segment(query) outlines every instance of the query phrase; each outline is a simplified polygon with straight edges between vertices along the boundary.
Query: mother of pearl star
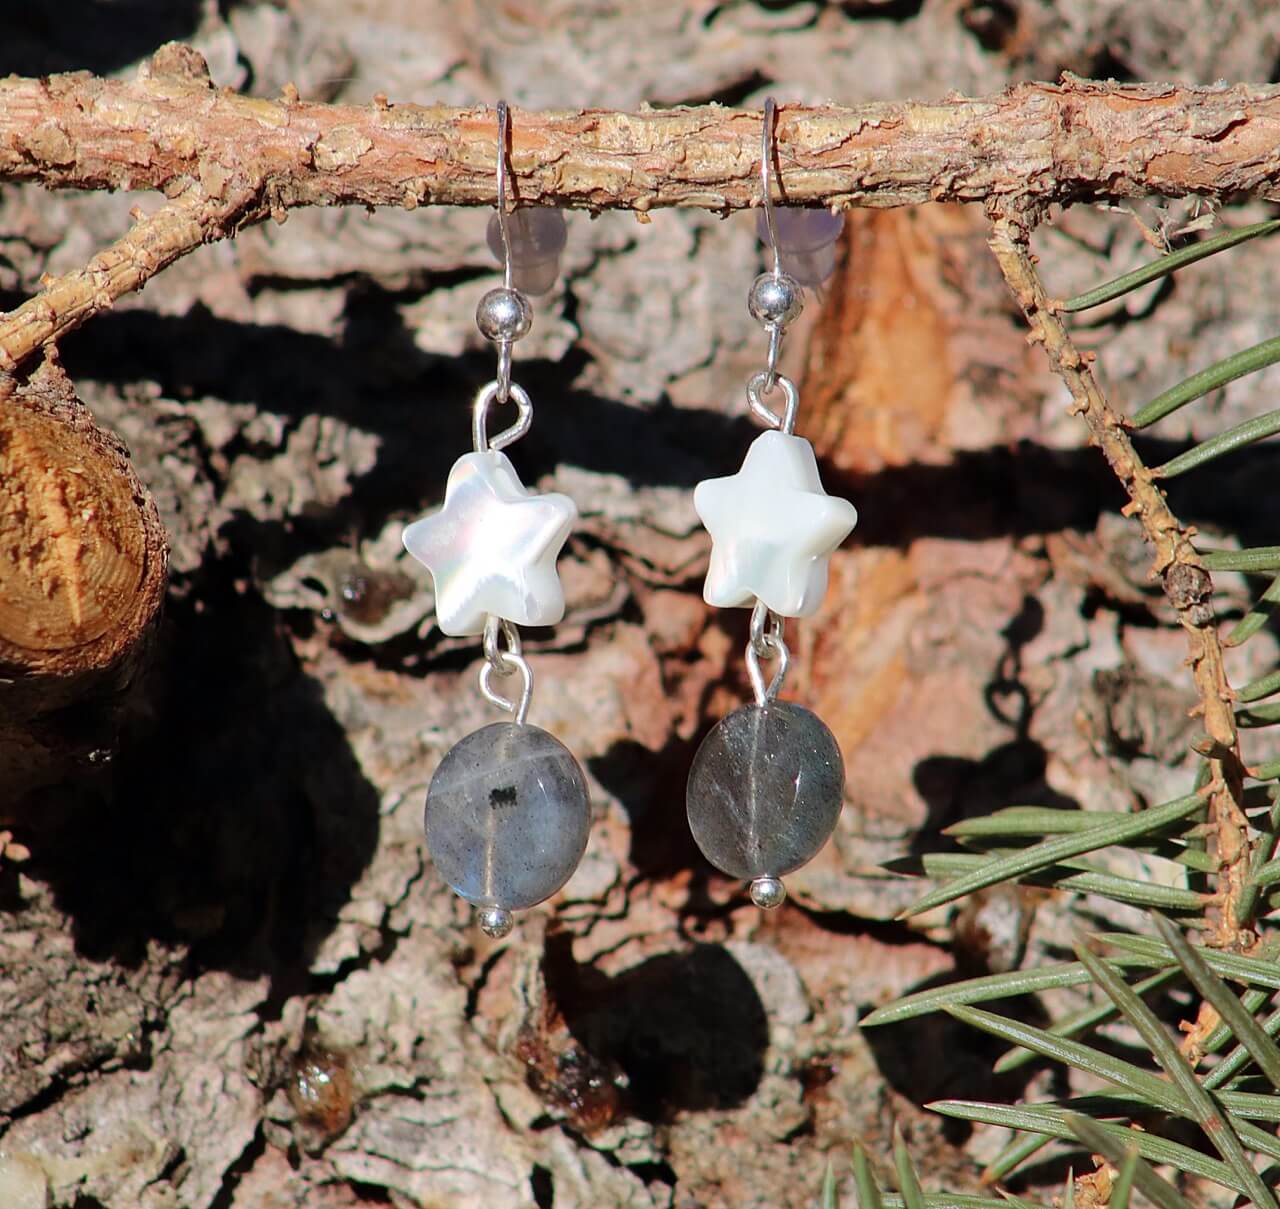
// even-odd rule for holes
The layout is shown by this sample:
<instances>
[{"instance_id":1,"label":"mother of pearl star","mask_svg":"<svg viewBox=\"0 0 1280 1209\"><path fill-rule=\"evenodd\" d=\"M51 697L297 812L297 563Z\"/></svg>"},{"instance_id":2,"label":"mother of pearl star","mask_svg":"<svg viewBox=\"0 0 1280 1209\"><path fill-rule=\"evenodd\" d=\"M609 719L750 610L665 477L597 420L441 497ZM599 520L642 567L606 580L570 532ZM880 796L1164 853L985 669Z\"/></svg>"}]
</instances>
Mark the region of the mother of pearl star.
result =
<instances>
[{"instance_id":1,"label":"mother of pearl star","mask_svg":"<svg viewBox=\"0 0 1280 1209\"><path fill-rule=\"evenodd\" d=\"M753 606L757 598L780 617L803 617L816 613L826 592L830 556L852 530L858 518L855 508L847 500L827 495L822 488L815 456L809 440L769 429L751 444L738 474L697 484L693 504L714 542L704 589L706 603L719 607Z\"/></svg>"},{"instance_id":2,"label":"mother of pearl star","mask_svg":"<svg viewBox=\"0 0 1280 1209\"><path fill-rule=\"evenodd\" d=\"M451 636L482 635L489 614L521 625L550 626L562 620L566 605L555 562L578 514L572 499L560 493L537 494L524 487L507 455L493 449L461 456L450 470L442 509L407 526L402 535L406 550L429 569L435 585L437 621L442 632Z\"/></svg>"}]
</instances>

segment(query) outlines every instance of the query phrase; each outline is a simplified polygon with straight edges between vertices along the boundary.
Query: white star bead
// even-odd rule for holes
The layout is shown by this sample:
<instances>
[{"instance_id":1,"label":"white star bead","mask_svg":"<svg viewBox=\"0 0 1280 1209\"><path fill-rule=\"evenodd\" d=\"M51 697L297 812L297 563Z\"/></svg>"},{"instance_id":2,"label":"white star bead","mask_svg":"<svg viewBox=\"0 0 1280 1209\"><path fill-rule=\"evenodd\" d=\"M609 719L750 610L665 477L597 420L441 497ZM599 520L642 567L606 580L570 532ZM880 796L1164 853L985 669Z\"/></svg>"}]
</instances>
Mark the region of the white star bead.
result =
<instances>
[{"instance_id":1,"label":"white star bead","mask_svg":"<svg viewBox=\"0 0 1280 1209\"><path fill-rule=\"evenodd\" d=\"M451 468L442 509L407 526L402 535L406 550L429 569L435 585L437 621L441 630L452 637L482 634L488 614L522 625L552 625L564 618L565 602L555 563L578 512L571 498L559 493L537 494L524 487L506 455L495 450L465 454Z\"/></svg>"},{"instance_id":2,"label":"white star bead","mask_svg":"<svg viewBox=\"0 0 1280 1209\"><path fill-rule=\"evenodd\" d=\"M771 611L785 617L806 617L817 611L826 592L829 557L855 526L858 514L851 503L823 492L813 448L808 440L771 429L760 435L750 446L739 474L698 483L694 496L695 509L714 540L704 591L706 602L717 607L752 606L758 597Z\"/></svg>"}]
</instances>

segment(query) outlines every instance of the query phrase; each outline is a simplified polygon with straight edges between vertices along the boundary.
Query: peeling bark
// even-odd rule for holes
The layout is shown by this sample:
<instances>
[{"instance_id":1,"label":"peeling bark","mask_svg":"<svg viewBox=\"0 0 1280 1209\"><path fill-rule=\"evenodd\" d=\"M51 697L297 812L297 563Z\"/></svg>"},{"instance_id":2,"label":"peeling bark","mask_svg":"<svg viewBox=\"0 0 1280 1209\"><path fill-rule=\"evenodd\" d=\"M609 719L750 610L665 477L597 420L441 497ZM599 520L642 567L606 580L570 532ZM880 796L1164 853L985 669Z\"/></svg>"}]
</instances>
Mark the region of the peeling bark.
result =
<instances>
[{"instance_id":1,"label":"peeling bark","mask_svg":"<svg viewBox=\"0 0 1280 1209\"><path fill-rule=\"evenodd\" d=\"M778 164L788 199L879 207L937 194L1041 209L1043 202L1244 186L1272 196L1274 89L1024 85L996 94L1005 77L1096 70L1098 45L1120 46L1135 76L1263 79L1277 18L1232 0L1213 0L1222 39L1190 40L1130 4L890 5L739 3L603 6L573 0L245 3L205 6L199 38L219 78L277 94L291 76L308 97L359 96L366 84L441 105L313 105L215 90L195 52L170 46L136 79L0 80L0 159L27 180L161 188L168 204L125 234L128 201L6 188L0 198L0 277L18 309L0 344L17 361L57 339L88 407L127 441L170 529L176 577L159 649L109 776L43 791L57 832L13 826L30 859L0 866L0 1193L121 1209L358 1209L372 1204L747 1209L814 1204L828 1159L851 1205L850 1140L882 1160L900 1123L929 1186L978 1193L976 1166L1004 1140L981 1128L959 1143L920 1105L941 1095L1005 1098L983 1039L943 1016L863 1035L867 1007L963 973L1055 960L1081 918L1073 895L992 893L968 915L892 922L919 888L883 865L935 847L947 823L1016 802L1111 810L1184 792L1195 772L1185 709L1195 702L1178 608L1203 607L1195 573L1150 583L1141 531L1082 424L1063 420L1042 349L1026 347L976 206L851 213L840 274L792 331L787 351L829 490L849 494L863 514L820 617L794 626L794 693L826 718L845 745L849 800L833 843L791 879L792 904L764 918L697 857L681 815L687 767L700 734L743 699L744 615L708 610L698 592L708 547L688 500L695 481L729 472L752 438L741 389L764 346L740 299L758 265L752 221L708 218L758 196L759 93L864 98L961 88L986 100L782 109ZM475 691L479 647L432 633L430 586L405 563L399 527L440 498L450 462L467 442L466 403L493 368L471 316L494 277L480 213L311 210L187 258L180 253L295 205L493 202L493 113L470 102L501 95L530 99L513 117L513 169L520 204L687 208L651 224L572 217L564 272L516 366L539 408L520 469L580 502L582 519L560 565L570 606L564 625L528 637L539 680L534 715L583 759L597 815L585 863L567 889L494 946L434 875L421 847L422 794L442 753L493 715ZM1271 244L1122 302L1071 338L1097 340L1113 404L1160 389L1213 354L1276 329ZM1062 297L1151 256L1129 218L1081 207L1036 233L1044 281ZM1238 504L1275 476L1261 449L1214 483L1213 522L1246 546L1274 540L1267 516ZM963 24L1008 8L1022 49L980 50ZM1227 658L1269 671L1277 648L1267 633ZM1139 914L1093 898L1084 905L1117 927L1140 928ZM1223 405L1247 413L1272 392L1233 383ZM1240 577L1214 575L1224 614L1248 599ZM1043 997L1055 1019L1082 1006L1068 990ZM564 108L599 96L619 114ZM690 109L638 110L642 96ZM1155 857L1133 876L1168 876Z\"/></svg>"},{"instance_id":2,"label":"peeling bark","mask_svg":"<svg viewBox=\"0 0 1280 1209\"><path fill-rule=\"evenodd\" d=\"M44 283L43 292L0 319L0 368L13 370L46 343L54 341L113 304L118 297L142 288L146 281L181 256L208 241L222 237L253 213L249 197L207 199L195 188L150 216L135 215L138 223L126 236L91 260L84 269Z\"/></svg>"},{"instance_id":3,"label":"peeling bark","mask_svg":"<svg viewBox=\"0 0 1280 1209\"><path fill-rule=\"evenodd\" d=\"M887 207L931 201L991 201L1041 206L1159 194L1280 198L1280 88L1245 85L1205 88L1100 82L1068 77L1061 84L1021 83L995 96L841 107L786 105L778 113L776 133L778 193L793 204ZM304 103L293 90L275 102L218 90L180 48L170 47L138 79L118 82L79 74L0 81L0 178L36 181L50 187L158 189L173 196L198 183L211 197L242 189L276 213L304 205L496 205L494 110L395 104L383 97L366 107ZM511 194L521 203L641 211L684 205L722 212L758 204L760 115L713 105L633 112L511 112Z\"/></svg>"}]
</instances>

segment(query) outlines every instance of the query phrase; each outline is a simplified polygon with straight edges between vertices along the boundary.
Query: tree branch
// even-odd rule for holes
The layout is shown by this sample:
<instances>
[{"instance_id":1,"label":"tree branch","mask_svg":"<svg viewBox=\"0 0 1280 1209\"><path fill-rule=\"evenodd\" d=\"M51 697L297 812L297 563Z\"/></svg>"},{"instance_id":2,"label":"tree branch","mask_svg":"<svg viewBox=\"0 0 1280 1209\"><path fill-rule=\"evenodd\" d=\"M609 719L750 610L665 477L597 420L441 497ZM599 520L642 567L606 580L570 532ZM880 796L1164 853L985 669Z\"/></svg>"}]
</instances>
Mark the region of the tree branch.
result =
<instances>
[{"instance_id":1,"label":"tree branch","mask_svg":"<svg viewBox=\"0 0 1280 1209\"><path fill-rule=\"evenodd\" d=\"M0 369L12 371L49 341L55 340L114 303L115 299L142 286L151 277L185 253L226 233L233 220L244 221L252 212L243 196L210 200L195 189L151 215L140 219L129 233L91 260L86 268L55 279L45 279L43 292L8 314L0 316Z\"/></svg>"},{"instance_id":2,"label":"tree branch","mask_svg":"<svg viewBox=\"0 0 1280 1209\"><path fill-rule=\"evenodd\" d=\"M1120 416L1113 410L1046 293L1028 249L1025 228L1009 216L997 216L990 244L1002 271L1031 328L1030 340L1043 344L1052 365L1073 396L1072 412L1081 416L1131 500L1125 514L1137 516L1157 555L1152 573L1161 577L1166 597L1174 607L1187 636L1188 656L1207 736L1203 752L1210 769L1208 795L1219 869L1219 906L1213 943L1224 948L1248 948L1254 935L1237 927L1235 907L1248 879L1250 847L1247 820L1242 809L1243 775L1230 690L1212 602L1212 581L1191 541L1191 534L1171 511L1163 492L1135 450Z\"/></svg>"},{"instance_id":3,"label":"tree branch","mask_svg":"<svg viewBox=\"0 0 1280 1209\"><path fill-rule=\"evenodd\" d=\"M1014 214L1036 217L1049 205L1147 195L1280 198L1280 88L1243 86L1206 88L1100 83L1068 77L1058 85L1025 83L992 97L831 107L786 106L778 115L776 136L778 192L792 204L889 207L930 201L983 202L997 218L992 244L1005 276L1115 471L1157 552L1157 567L1185 628L1210 744L1211 790L1229 908L1248 854L1234 719L1208 592L1212 586L1191 544L1045 296ZM45 284L45 292L0 321L0 369L11 369L193 248L261 218L306 205L495 205L496 120L493 110L392 105L383 97L364 107L301 103L293 89L274 102L214 88L202 58L188 47L170 43L131 81L80 74L0 80L0 179L82 189L157 189L172 200L81 270ZM520 203L639 211L682 205L720 212L758 205L760 114L712 106L631 112L514 113L510 146L511 193ZM1228 908L1218 943L1232 943Z\"/></svg>"},{"instance_id":4,"label":"tree branch","mask_svg":"<svg viewBox=\"0 0 1280 1209\"><path fill-rule=\"evenodd\" d=\"M781 194L794 203L887 207L931 201L1014 201L1021 207L1158 194L1280 197L1280 89L1245 86L1205 88L1103 83L1068 77L1060 85L1025 83L996 96L841 107L784 106L777 117L778 178ZM214 88L198 54L171 43L133 80L108 80L82 74L0 81L0 178L76 188L153 188L174 196L196 183L213 199L231 189L278 213L300 205L494 205L495 118L492 109L376 103L360 107L250 98ZM512 192L522 202L594 209L687 206L722 211L753 206L758 198L760 114L712 106L624 113L593 110L512 114Z\"/></svg>"}]
</instances>

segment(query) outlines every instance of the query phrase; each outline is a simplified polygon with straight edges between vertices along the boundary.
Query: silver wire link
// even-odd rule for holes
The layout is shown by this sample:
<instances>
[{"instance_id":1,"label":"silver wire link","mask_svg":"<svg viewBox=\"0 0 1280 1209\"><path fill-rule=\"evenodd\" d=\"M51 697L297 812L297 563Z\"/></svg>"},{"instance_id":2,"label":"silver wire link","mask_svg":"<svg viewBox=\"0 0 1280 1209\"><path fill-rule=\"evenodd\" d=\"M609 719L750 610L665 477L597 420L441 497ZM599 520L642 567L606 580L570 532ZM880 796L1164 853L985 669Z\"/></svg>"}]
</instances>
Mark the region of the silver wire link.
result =
<instances>
[{"instance_id":1,"label":"silver wire link","mask_svg":"<svg viewBox=\"0 0 1280 1209\"><path fill-rule=\"evenodd\" d=\"M483 637L484 662L478 678L482 695L495 706L512 714L515 725L525 725L533 691L533 672L522 653L522 644L517 627L509 621L490 614L486 619ZM532 404L527 392L511 381L513 339L499 341L497 377L479 391L473 403L473 447L478 453L501 449L528 433L532 420ZM503 253L503 288L513 290L513 258L507 206L507 160L509 137L509 109L505 99L497 102L498 133L497 150L497 215ZM490 439L487 430L488 409L493 402L505 403L509 400L516 404L518 414L514 424ZM513 700L496 691L492 683L494 677L505 678L520 672L522 685L519 697Z\"/></svg>"},{"instance_id":2,"label":"silver wire link","mask_svg":"<svg viewBox=\"0 0 1280 1209\"><path fill-rule=\"evenodd\" d=\"M494 381L497 400L502 403L507 402L511 396L513 387L511 379L512 375L512 359L513 341L509 339L500 342L498 346L498 358L497 375Z\"/></svg>"},{"instance_id":3,"label":"silver wire link","mask_svg":"<svg viewBox=\"0 0 1280 1209\"><path fill-rule=\"evenodd\" d=\"M765 378L764 393L771 393L779 378L778 367L784 330L782 324L775 324L769 327L769 345Z\"/></svg>"},{"instance_id":4,"label":"silver wire link","mask_svg":"<svg viewBox=\"0 0 1280 1209\"><path fill-rule=\"evenodd\" d=\"M794 382L786 375L776 375L775 385L782 388L785 401L781 416L771 410L764 402L764 396L771 391L767 371L760 371L750 377L747 384L747 397L751 412L768 425L788 435L794 435L799 403L799 392Z\"/></svg>"},{"instance_id":5,"label":"silver wire link","mask_svg":"<svg viewBox=\"0 0 1280 1209\"><path fill-rule=\"evenodd\" d=\"M533 407L527 392L517 384L509 384L508 393L509 400L515 404L518 412L516 421L506 429L491 437L487 433L488 412L491 405L501 399L502 387L497 379L481 388L473 403L472 429L474 451L483 453L492 450L501 450L525 435L531 427Z\"/></svg>"},{"instance_id":6,"label":"silver wire link","mask_svg":"<svg viewBox=\"0 0 1280 1209\"><path fill-rule=\"evenodd\" d=\"M746 648L746 659L749 678L757 704L763 707L776 698L782 687L790 664L790 653L783 635L784 619L768 609L763 601L757 600L752 612L750 638ZM760 660L775 657L779 660L777 669L766 687Z\"/></svg>"},{"instance_id":7,"label":"silver wire link","mask_svg":"<svg viewBox=\"0 0 1280 1209\"><path fill-rule=\"evenodd\" d=\"M520 635L514 624L490 614L486 619L483 641L485 662L480 671L480 688L483 696L500 709L511 713L516 726L525 724L531 700L533 685L533 671L523 656ZM522 675L522 688L519 698L513 702L492 687L492 677L505 678L517 671ZM500 640L505 640L506 650L502 648Z\"/></svg>"},{"instance_id":8,"label":"silver wire link","mask_svg":"<svg viewBox=\"0 0 1280 1209\"><path fill-rule=\"evenodd\" d=\"M497 340L498 360L496 378L479 391L473 403L473 448L478 452L501 449L528 433L532 418L532 404L527 392L512 383L512 353L515 336ZM507 207L507 161L510 126L509 108L505 100L498 100L496 108L498 127L496 165L497 189L497 217L502 249L503 289L513 296L527 312L528 301L514 289L512 246ZM491 439L487 433L487 415L489 406L496 401L499 405L514 400L518 411L516 422ZM523 328L517 326L500 330L515 331L517 336L528 330L527 320ZM481 332L493 339L492 335L481 322ZM482 307L487 299L500 291L496 291L482 300Z\"/></svg>"}]
</instances>

